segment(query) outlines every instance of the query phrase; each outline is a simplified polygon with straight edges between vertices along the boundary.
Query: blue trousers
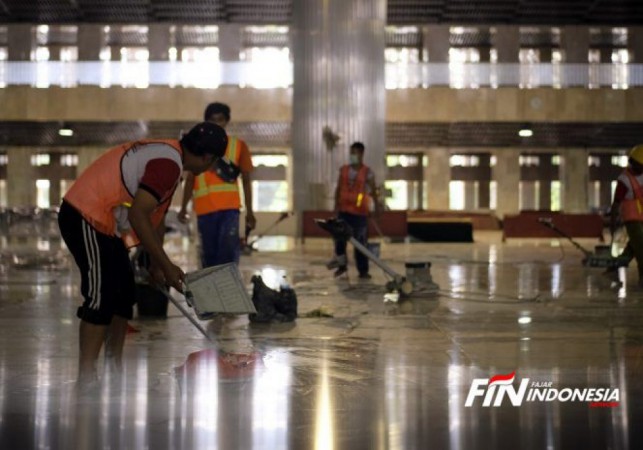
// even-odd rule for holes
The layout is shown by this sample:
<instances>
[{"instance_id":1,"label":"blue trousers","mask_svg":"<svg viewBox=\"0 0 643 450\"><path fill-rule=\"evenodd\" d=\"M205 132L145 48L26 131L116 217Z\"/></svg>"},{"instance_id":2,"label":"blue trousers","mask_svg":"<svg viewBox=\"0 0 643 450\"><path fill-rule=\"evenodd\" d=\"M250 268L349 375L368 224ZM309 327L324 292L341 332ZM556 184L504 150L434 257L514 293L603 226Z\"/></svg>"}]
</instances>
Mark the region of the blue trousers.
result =
<instances>
[{"instance_id":1,"label":"blue trousers","mask_svg":"<svg viewBox=\"0 0 643 450\"><path fill-rule=\"evenodd\" d=\"M201 255L202 267L208 267L233 262L238 264L240 255L239 222L239 210L224 210L198 216L197 221L202 247Z\"/></svg>"},{"instance_id":2,"label":"blue trousers","mask_svg":"<svg viewBox=\"0 0 643 450\"><path fill-rule=\"evenodd\" d=\"M361 216L343 212L339 212L338 217L346 222L352 229L354 238L359 242L365 246L367 246L368 236L368 221L367 216ZM357 268L360 275L369 273L369 260L365 255L356 249L354 249L354 256ZM341 260L346 258L346 251L347 245L346 241L335 240L335 253L338 259Z\"/></svg>"}]
</instances>

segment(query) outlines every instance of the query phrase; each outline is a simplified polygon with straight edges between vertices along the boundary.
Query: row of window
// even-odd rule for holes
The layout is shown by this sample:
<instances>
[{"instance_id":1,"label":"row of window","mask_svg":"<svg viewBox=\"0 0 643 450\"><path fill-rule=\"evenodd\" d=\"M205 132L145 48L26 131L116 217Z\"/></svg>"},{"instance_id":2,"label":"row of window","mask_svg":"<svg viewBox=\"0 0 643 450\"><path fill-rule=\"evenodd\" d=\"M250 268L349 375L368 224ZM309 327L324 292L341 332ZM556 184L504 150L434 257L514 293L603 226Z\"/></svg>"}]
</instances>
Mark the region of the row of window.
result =
<instances>
[{"instance_id":1,"label":"row of window","mask_svg":"<svg viewBox=\"0 0 643 450\"><path fill-rule=\"evenodd\" d=\"M258 172L264 168L284 168L265 177L259 176L252 182L254 210L259 211L285 211L289 209L289 187L285 170L289 164L289 157L284 154L255 154L252 158ZM457 176L449 182L449 208L455 210L497 209L497 181L488 179L488 171L481 175L476 172L466 179ZM386 206L392 210L428 209L428 184L422 171L412 176L418 179L387 179L384 183L384 195ZM561 206L561 184L557 170L553 173L541 175L542 179L522 179L519 183L519 209L544 209L559 210ZM601 168L596 176L590 177L588 188L590 208L605 208L609 203L615 187L613 174L604 172L611 166L612 172L627 165L627 155L590 155L587 160L589 168ZM35 180L36 196L36 206L46 208L58 203L71 184L71 179L42 179ZM46 168L57 158L62 167L77 167L79 155L71 153L39 153L31 156L31 166ZM415 154L389 154L386 158L388 169L426 167L429 162L427 155ZM480 167L483 156L491 168L496 165L496 157L492 155L458 154L450 156L450 167L455 168L468 168L473 171ZM524 168L538 167L547 162L554 167L561 164L561 155L519 155L520 166ZM0 206L7 206L6 180L0 180ZM0 165L6 166L9 158L6 154L0 154ZM59 183L54 190L53 183Z\"/></svg>"},{"instance_id":2,"label":"row of window","mask_svg":"<svg viewBox=\"0 0 643 450\"><path fill-rule=\"evenodd\" d=\"M269 48L249 49L253 56L245 60L233 62L198 57L178 61L138 61L125 58L118 60L71 62L58 61L16 62L2 61L2 48L0 48L0 88L12 85L26 85L42 88L57 86L67 88L86 85L108 88L112 86L146 88L151 85L160 86L212 89L225 85L263 89L284 88L293 85L293 64L289 58L287 49ZM448 86L455 89L490 87L516 87L528 89L544 86L559 89L569 87L610 87L616 89L643 86L643 66L639 64L616 63L608 64L588 64L530 63L508 64L459 62L441 63L388 63L384 67L386 89L426 88L433 86ZM208 49L197 49L200 55L206 54Z\"/></svg>"},{"instance_id":3,"label":"row of window","mask_svg":"<svg viewBox=\"0 0 643 450\"><path fill-rule=\"evenodd\" d=\"M289 47L252 47L243 49L239 53L239 61L262 62L269 62L273 64L282 64L292 61ZM196 62L220 62L219 48L214 46L197 47L169 48L168 53L169 61ZM100 50L99 61L144 62L149 61L149 50L145 47L115 47L105 46ZM529 64L550 63L559 64L564 62L564 50L556 49L545 53L537 48L521 48L518 54L518 64ZM49 46L37 46L31 55L31 61L42 62L53 60L68 62L78 61L78 46L65 46L57 47L58 57L53 59ZM411 47L395 47L385 49L385 59L387 63L402 65L419 63L424 61L420 49ZM631 58L629 50L620 48L610 50L610 61L604 61L601 57L601 49L588 49L588 63L593 64L609 62L616 64L628 64ZM449 63L482 63L480 48L449 48ZM497 63L497 49L490 49L488 62ZM7 47L0 46L0 61L6 61L8 57Z\"/></svg>"},{"instance_id":4,"label":"row of window","mask_svg":"<svg viewBox=\"0 0 643 450\"><path fill-rule=\"evenodd\" d=\"M58 158L59 164L64 167L77 167L79 159L78 155L73 153L39 153L31 156L31 165L37 167L50 165L53 158ZM420 159L423 167L428 167L428 157L415 154L389 154L386 158L387 167L415 167L420 165ZM289 157L284 154L256 154L252 156L253 166L278 167L289 167ZM552 166L559 166L561 162L560 154L547 156L522 154L518 157L520 167L540 166L541 162L548 157ZM450 167L480 167L480 156L475 154L454 154L449 157ZM629 159L626 155L610 155L611 166L626 167ZM596 155L588 155L588 167L601 167L602 158ZM0 166L6 166L9 160L7 154L0 153ZM489 167L495 167L498 158L494 155L489 155Z\"/></svg>"},{"instance_id":5,"label":"row of window","mask_svg":"<svg viewBox=\"0 0 643 450\"><path fill-rule=\"evenodd\" d=\"M419 195L421 185L424 192L428 192L428 183L418 181L388 180L383 184L386 194L385 203L387 208L393 210L425 209L429 207L426 195ZM252 181L254 211L263 212L282 212L289 210L288 185L287 181ZM555 211L561 210L561 181L551 181L549 187L549 199L542 198L542 181L519 181L519 210L532 210L547 209ZM480 199L482 183L477 181L449 181L449 210L474 210L481 209ZM60 204L63 195L74 180L59 180L59 188L60 198L52 199L52 180L38 178L35 182L36 192L36 207L47 208ZM588 184L589 207L593 209L604 209L607 205L601 200L601 182L595 181ZM491 181L488 186L489 198L489 207L484 209L496 210L497 205L497 182ZM6 207L8 203L6 180L0 180L0 207ZM612 196L617 182L609 182L610 197Z\"/></svg>"}]
</instances>

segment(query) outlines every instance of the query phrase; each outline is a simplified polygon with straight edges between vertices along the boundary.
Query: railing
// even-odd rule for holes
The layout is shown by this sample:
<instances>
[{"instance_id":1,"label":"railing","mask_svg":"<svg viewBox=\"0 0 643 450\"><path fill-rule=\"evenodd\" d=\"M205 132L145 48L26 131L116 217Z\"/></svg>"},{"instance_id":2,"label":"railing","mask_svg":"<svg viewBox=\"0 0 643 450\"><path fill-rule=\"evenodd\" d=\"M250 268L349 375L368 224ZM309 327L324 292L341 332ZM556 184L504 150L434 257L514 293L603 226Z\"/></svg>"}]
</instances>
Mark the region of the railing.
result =
<instances>
[{"instance_id":1,"label":"railing","mask_svg":"<svg viewBox=\"0 0 643 450\"><path fill-rule=\"evenodd\" d=\"M135 87L144 88L150 86L213 88L223 85L260 88L276 88L293 86L293 67L291 63L273 64L246 62L214 62L210 63L184 62L61 62L57 61L39 62L16 62L0 61L0 87L23 85L46 88L51 86L72 87L84 85L107 87ZM579 87L591 88L606 87L621 89L643 86L643 64L501 64L479 63L428 63L398 64L388 63L385 68L387 89L423 88L435 86L447 86L453 88L503 87L533 88L538 87L552 87L556 88Z\"/></svg>"}]
</instances>

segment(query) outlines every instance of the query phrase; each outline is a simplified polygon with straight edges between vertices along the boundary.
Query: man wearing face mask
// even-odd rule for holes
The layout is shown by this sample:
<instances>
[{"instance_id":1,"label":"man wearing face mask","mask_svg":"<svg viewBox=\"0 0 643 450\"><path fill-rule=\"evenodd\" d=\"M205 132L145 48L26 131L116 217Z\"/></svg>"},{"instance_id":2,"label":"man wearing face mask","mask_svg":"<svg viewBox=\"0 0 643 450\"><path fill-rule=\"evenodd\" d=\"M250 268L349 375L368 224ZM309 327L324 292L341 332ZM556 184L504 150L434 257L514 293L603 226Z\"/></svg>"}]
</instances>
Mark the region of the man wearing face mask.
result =
<instances>
[{"instance_id":1,"label":"man wearing face mask","mask_svg":"<svg viewBox=\"0 0 643 450\"><path fill-rule=\"evenodd\" d=\"M374 173L369 167L363 164L365 148L364 144L360 142L354 142L350 147L350 164L341 167L335 194L335 209L339 218L345 221L351 228L355 239L366 246L368 237L368 218L372 198L374 205L375 216L379 218L379 206ZM336 240L335 245L335 253L337 268L334 275L338 277L347 272L346 241ZM368 258L355 248L354 256L360 279L370 279Z\"/></svg>"}]
</instances>

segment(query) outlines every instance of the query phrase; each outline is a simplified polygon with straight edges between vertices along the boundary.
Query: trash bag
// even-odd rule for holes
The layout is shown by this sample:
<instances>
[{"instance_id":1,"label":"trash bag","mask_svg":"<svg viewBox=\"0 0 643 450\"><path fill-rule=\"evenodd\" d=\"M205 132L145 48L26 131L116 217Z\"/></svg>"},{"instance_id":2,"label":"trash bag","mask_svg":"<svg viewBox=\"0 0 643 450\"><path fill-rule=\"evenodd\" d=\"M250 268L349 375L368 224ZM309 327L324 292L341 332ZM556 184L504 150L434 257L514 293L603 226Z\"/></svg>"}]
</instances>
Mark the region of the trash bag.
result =
<instances>
[{"instance_id":1,"label":"trash bag","mask_svg":"<svg viewBox=\"0 0 643 450\"><path fill-rule=\"evenodd\" d=\"M256 275L251 278L253 285L252 301L258 313L249 315L249 320L254 323L276 323L291 322L295 320L297 316L297 298L293 289L289 288L278 291L270 288L263 282L261 276Z\"/></svg>"}]
</instances>

